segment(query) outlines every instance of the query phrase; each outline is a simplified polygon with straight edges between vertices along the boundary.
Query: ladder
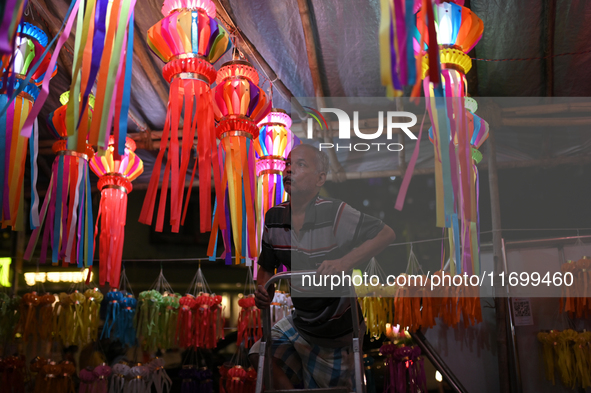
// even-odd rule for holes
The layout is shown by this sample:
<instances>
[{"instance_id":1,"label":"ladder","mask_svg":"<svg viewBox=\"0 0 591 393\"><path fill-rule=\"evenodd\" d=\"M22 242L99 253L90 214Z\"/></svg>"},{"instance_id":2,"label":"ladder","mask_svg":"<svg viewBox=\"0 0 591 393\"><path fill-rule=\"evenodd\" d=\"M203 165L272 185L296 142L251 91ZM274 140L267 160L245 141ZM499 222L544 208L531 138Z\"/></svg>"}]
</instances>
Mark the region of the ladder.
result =
<instances>
[{"instance_id":1,"label":"ladder","mask_svg":"<svg viewBox=\"0 0 591 393\"><path fill-rule=\"evenodd\" d=\"M262 310L263 336L260 343L255 393L263 393L263 386L267 387L264 392L271 393L291 393L311 391L315 393L349 393L344 387L313 389L281 390L283 391L269 389L271 385L272 372L271 367L271 346L272 342L271 333L271 327L270 308ZM362 356L359 335L359 324L354 322L359 321L357 298L353 287L351 287L351 308L353 324L353 334L352 345L355 369L355 393L365 393L365 387L361 363ZM288 280L296 276L309 275L315 275L317 271L299 271L295 272L285 272L279 273L271 277L265 284L265 290L268 291L271 286L280 280Z\"/></svg>"}]
</instances>

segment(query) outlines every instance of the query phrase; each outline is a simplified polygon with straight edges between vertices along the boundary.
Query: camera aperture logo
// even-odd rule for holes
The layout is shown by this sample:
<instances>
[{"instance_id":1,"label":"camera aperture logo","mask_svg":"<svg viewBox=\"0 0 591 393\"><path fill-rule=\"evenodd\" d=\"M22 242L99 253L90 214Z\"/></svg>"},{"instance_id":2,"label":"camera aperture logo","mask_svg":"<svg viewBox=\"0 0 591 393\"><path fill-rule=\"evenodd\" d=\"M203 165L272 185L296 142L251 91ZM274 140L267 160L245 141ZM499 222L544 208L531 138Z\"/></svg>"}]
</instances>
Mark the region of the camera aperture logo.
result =
<instances>
[{"instance_id":1,"label":"camera aperture logo","mask_svg":"<svg viewBox=\"0 0 591 393\"><path fill-rule=\"evenodd\" d=\"M362 133L359 127L359 111L353 111L353 127L351 127L351 119L345 111L337 108L320 108L320 111L314 109L309 107L304 107L310 116L307 120L307 138L312 140L314 136L313 125L314 119L319 126L321 130L328 129L328 124L322 113L332 113L336 115L338 119L338 139L348 140L351 139L351 128L357 138L365 140L374 140L382 136L384 129L384 121L386 124L386 137L389 142L391 140L395 129L399 129L411 139L416 141L417 137L409 129L418 123L416 115L410 112L398 111L387 111L385 115L383 111L378 111L378 127L376 131L372 133ZM378 150L383 149L396 152L405 148L402 144L394 142L392 143L376 142L366 143L365 142L345 144L341 143L328 143L324 142L319 144L319 150L323 150L330 149L354 151L368 151L373 148ZM405 122L399 122L404 119L409 119Z\"/></svg>"}]
</instances>

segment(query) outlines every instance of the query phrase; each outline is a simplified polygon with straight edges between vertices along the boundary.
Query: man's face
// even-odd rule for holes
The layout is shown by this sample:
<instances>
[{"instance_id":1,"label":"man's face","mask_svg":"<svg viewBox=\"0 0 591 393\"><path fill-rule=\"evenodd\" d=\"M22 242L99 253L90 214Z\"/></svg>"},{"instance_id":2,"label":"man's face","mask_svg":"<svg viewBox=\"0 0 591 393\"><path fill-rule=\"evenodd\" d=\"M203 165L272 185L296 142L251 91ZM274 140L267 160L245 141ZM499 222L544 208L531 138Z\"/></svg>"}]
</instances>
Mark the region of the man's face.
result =
<instances>
[{"instance_id":1,"label":"man's face","mask_svg":"<svg viewBox=\"0 0 591 393\"><path fill-rule=\"evenodd\" d=\"M286 166L283 181L285 191L290 195L317 192L324 182L324 177L317 169L316 155L313 149L299 147L291 151L286 160Z\"/></svg>"}]
</instances>

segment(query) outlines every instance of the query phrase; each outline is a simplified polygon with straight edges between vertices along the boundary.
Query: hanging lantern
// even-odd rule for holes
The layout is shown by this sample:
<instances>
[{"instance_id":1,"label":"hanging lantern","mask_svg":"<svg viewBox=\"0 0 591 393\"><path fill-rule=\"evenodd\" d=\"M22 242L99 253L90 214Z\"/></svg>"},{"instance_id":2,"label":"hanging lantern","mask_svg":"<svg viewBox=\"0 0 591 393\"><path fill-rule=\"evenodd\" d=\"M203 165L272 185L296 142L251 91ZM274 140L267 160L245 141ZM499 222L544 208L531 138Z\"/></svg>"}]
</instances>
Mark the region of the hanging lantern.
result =
<instances>
[{"instance_id":1,"label":"hanging lantern","mask_svg":"<svg viewBox=\"0 0 591 393\"><path fill-rule=\"evenodd\" d=\"M183 193L192 149L196 136L199 161L200 201L200 232L211 231L211 169L213 164L214 173L219 173L215 141L213 109L213 96L210 86L216 81L216 72L213 65L230 47L229 35L216 20L216 8L211 0L165 0L162 9L164 18L148 30L147 42L151 48L166 64L163 69L163 76L171 85L166 119L159 153L156 160L140 216L139 222L149 225L152 223L153 213L164 154L168 151L156 224L156 230L162 232L169 180L170 178L170 223L173 232L178 232L180 227L184 222L191 191L189 186L183 210ZM179 134L181 113L183 120L181 143L181 154L179 158ZM195 174L196 162L194 163L192 179Z\"/></svg>"},{"instance_id":2,"label":"hanging lantern","mask_svg":"<svg viewBox=\"0 0 591 393\"><path fill-rule=\"evenodd\" d=\"M283 187L283 173L285 169L285 160L295 145L301 142L291 131L291 119L283 109L272 109L270 113L259 122L259 135L255 142L257 186L256 215L258 219L257 232L257 249L260 253L262 234L264 226L264 218L266 213L270 208L287 200L288 196Z\"/></svg>"},{"instance_id":3,"label":"hanging lantern","mask_svg":"<svg viewBox=\"0 0 591 393\"><path fill-rule=\"evenodd\" d=\"M95 231L95 237L98 230L98 223L102 216L102 221L99 245L100 277L100 286L109 281L110 287L118 287L120 281L121 265L127 210L127 194L132 191L131 181L135 180L143 171L143 161L135 154L136 144L132 139L126 138L125 154L121 156L115 153L115 138L111 136L105 155L101 157L95 156L90 160L90 167L95 174L99 176L98 187L101 191L101 198Z\"/></svg>"},{"instance_id":4,"label":"hanging lantern","mask_svg":"<svg viewBox=\"0 0 591 393\"><path fill-rule=\"evenodd\" d=\"M221 187L216 189L217 205L208 255L214 256L214 246L217 241L217 229L221 228L226 250L226 263L231 263L230 240L230 226L236 252L236 263L240 263L244 254L247 258L247 263L258 255L255 238L256 229L255 206L255 195L256 177L254 140L260 135L257 124L263 120L270 110L270 103L264 91L258 86L259 78L257 71L250 63L240 60L233 60L223 65L218 72L215 94L214 114L217 122L216 134L220 142L218 149L221 171Z\"/></svg>"},{"instance_id":5,"label":"hanging lantern","mask_svg":"<svg viewBox=\"0 0 591 393\"><path fill-rule=\"evenodd\" d=\"M432 7L422 7L416 16L415 51L423 56L422 65L423 86L427 100L427 106L433 127L430 135L435 151L435 170L437 205L437 226L448 228L452 251L450 269L450 274L479 274L479 219L477 191L478 187L478 176L474 160L479 161L482 156L477 150L487 137L488 125L472 112L466 110L467 83L465 74L471 69L471 59L467 54L479 41L483 32L483 22L467 8L451 2L443 2ZM468 108L475 108L472 102L468 99Z\"/></svg>"},{"instance_id":6,"label":"hanging lantern","mask_svg":"<svg viewBox=\"0 0 591 393\"><path fill-rule=\"evenodd\" d=\"M0 79L0 110L4 111L0 116L0 213L2 227L10 226L15 230L23 230L23 207L24 193L23 189L26 158L29 146L31 151L31 204L30 225L33 230L39 225L38 210L38 195L36 190L37 170L36 160L38 151L38 129L34 126L34 133L28 138L20 134L25 120L28 116L39 93L38 87L46 72L49 64L50 56L43 56L48 40L46 34L34 25L24 22L17 27L14 52L10 55L3 58L1 70L3 75ZM30 82L26 84L27 74L38 61L42 61L31 76ZM21 90L14 100L10 101L13 91ZM52 76L58 71L55 67Z\"/></svg>"},{"instance_id":7,"label":"hanging lantern","mask_svg":"<svg viewBox=\"0 0 591 393\"><path fill-rule=\"evenodd\" d=\"M75 151L77 140L73 137L68 138L66 123L66 111L71 92L65 92L60 97L61 106L49 115L48 122L49 128L59 140L55 142L52 149L56 155L52 168L52 175L46 196L41 210L40 221L40 226L33 231L24 258L29 262L38 241L44 221L46 223L41 248L40 263L45 263L49 244L52 249L52 263L57 264L61 259L65 267L70 263L77 263L78 267L92 266L93 252L93 225L91 191L88 162L95 155L92 146L87 143L85 153ZM94 97L90 96L90 104L87 113L88 120L92 117L92 110L94 103Z\"/></svg>"}]
</instances>

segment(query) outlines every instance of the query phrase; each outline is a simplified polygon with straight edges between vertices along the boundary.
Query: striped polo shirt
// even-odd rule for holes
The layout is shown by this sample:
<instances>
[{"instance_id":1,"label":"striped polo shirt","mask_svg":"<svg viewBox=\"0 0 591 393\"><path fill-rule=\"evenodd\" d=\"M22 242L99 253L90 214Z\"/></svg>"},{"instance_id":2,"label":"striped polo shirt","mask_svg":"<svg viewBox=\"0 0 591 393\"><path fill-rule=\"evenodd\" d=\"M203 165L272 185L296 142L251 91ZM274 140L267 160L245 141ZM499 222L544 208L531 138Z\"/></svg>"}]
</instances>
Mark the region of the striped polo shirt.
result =
<instances>
[{"instance_id":1,"label":"striped polo shirt","mask_svg":"<svg viewBox=\"0 0 591 393\"><path fill-rule=\"evenodd\" d=\"M373 238L382 230L384 223L380 220L360 212L342 201L334 199L316 196L306 208L304 222L299 234L292 230L291 221L291 207L288 201L272 208L266 213L261 255L258 262L263 269L272 272L282 264L291 270L316 270L323 261L341 258L366 241ZM311 341L321 345L331 340L350 337L352 330L352 316L350 310L350 300L346 287L330 293L330 286L320 288L304 287L300 285L292 285L292 299L295 310L293 320L298 331Z\"/></svg>"}]
</instances>

